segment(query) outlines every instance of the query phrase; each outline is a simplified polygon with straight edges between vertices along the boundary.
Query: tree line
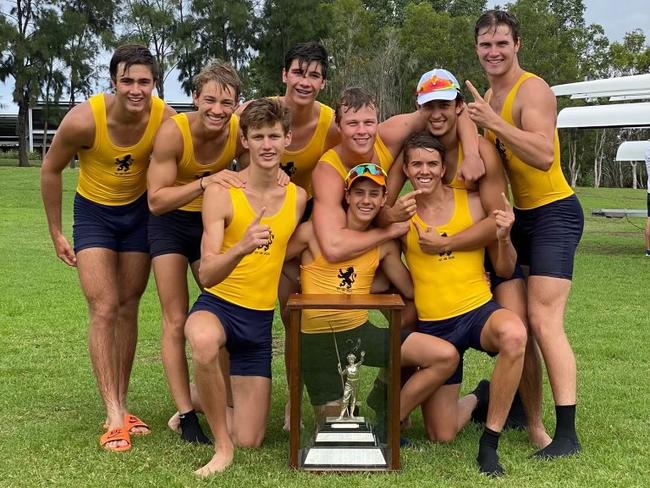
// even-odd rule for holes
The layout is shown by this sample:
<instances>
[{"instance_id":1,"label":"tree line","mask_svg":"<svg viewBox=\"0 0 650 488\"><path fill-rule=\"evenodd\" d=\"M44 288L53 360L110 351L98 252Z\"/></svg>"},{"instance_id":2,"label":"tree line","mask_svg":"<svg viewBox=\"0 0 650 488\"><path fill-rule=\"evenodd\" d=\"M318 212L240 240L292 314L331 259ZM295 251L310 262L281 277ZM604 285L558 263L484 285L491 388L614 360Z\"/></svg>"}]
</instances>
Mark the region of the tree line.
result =
<instances>
[{"instance_id":1,"label":"tree line","mask_svg":"<svg viewBox=\"0 0 650 488\"><path fill-rule=\"evenodd\" d=\"M192 78L212 57L230 61L241 73L245 98L283 93L280 72L286 50L297 41L320 40L329 51L331 68L321 100L332 105L343 86L360 85L376 95L381 119L414 108L414 91L420 74L434 67L444 67L484 91L488 84L474 53L473 30L475 21L486 8L486 0L123 0L13 0L5 2L0 18L0 81L15 78L14 101L18 105L19 165L27 165L27 111L38 99L45 104L45 117L58 121L62 114L47 111L65 97L72 105L92 94L103 71L98 62L102 55L125 41L147 44L161 65L161 77L157 84L158 95L165 98L164 81L172 75L189 95ZM521 23L522 46L519 55L522 67L543 77L550 85L598 78L645 73L650 69L650 48L642 29L629 30L622 42L609 42L601 25L585 23L583 0L519 0L502 6L515 14ZM629 164L610 164L620 141L648 139L648 130L595 129L591 130L566 130L561 134L564 170L572 185L629 186L643 176ZM558 99L559 109L587 103L562 97Z\"/></svg>"}]
</instances>

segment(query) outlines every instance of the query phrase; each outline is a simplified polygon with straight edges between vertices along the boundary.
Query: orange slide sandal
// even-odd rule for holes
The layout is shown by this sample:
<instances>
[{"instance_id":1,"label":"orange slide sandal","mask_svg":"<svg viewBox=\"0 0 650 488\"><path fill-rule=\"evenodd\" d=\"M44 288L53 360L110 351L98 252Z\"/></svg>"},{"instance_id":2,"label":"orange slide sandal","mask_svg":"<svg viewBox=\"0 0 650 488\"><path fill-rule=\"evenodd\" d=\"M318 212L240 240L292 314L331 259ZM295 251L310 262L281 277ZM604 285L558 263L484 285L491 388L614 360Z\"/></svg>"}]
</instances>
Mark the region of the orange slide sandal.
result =
<instances>
[{"instance_id":1,"label":"orange slide sandal","mask_svg":"<svg viewBox=\"0 0 650 488\"><path fill-rule=\"evenodd\" d=\"M124 420L124 428L132 435L147 435L151 433L150 427L143 421L136 416L131 414L126 414ZM147 432L135 431L132 429L147 429Z\"/></svg>"},{"instance_id":2,"label":"orange slide sandal","mask_svg":"<svg viewBox=\"0 0 650 488\"><path fill-rule=\"evenodd\" d=\"M100 438L100 444L105 450L115 452L122 452L131 449L131 442L129 433L126 428L118 428L105 432ZM125 441L127 444L120 446L108 446L108 443L116 441Z\"/></svg>"}]
</instances>

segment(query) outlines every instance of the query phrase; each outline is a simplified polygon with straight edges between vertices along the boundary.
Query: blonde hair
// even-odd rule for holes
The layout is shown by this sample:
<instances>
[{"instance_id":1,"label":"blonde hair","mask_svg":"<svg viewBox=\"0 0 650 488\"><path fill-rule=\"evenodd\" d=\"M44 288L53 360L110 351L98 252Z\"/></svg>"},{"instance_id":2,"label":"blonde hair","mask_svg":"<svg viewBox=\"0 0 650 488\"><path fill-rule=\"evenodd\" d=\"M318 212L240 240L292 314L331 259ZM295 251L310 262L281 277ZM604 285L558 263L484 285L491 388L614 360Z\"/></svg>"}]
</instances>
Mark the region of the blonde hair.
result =
<instances>
[{"instance_id":1,"label":"blonde hair","mask_svg":"<svg viewBox=\"0 0 650 488\"><path fill-rule=\"evenodd\" d=\"M231 64L220 60L213 60L200 70L199 74L195 75L192 81L192 88L196 95L200 95L202 89L205 84L211 81L215 81L223 90L229 89L234 92L235 103L239 101L241 82L237 72Z\"/></svg>"}]
</instances>

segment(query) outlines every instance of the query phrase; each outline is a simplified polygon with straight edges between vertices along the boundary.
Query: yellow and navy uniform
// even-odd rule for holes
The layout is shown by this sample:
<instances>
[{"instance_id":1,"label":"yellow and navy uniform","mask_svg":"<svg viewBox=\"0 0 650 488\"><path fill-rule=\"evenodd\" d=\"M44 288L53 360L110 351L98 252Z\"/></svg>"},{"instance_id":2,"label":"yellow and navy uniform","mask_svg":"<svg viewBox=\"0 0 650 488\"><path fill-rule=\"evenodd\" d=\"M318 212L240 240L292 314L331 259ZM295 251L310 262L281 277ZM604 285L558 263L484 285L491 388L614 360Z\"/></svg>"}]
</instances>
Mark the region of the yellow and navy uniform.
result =
<instances>
[{"instance_id":1,"label":"yellow and navy uniform","mask_svg":"<svg viewBox=\"0 0 650 488\"><path fill-rule=\"evenodd\" d=\"M183 152L182 157L178 165L177 174L175 185L180 186L190 183L204 176L207 176L227 168L234 158L236 154L238 137L238 126L239 122L237 116L233 114L230 119L228 129L229 132L222 150L218 157L212 162L207 164L203 164L197 161L195 157L189 122L186 114L182 113L176 115L170 118L176 123L181 133L183 141ZM196 212L200 212L204 195L201 195L179 209L182 210Z\"/></svg>"},{"instance_id":2,"label":"yellow and navy uniform","mask_svg":"<svg viewBox=\"0 0 650 488\"><path fill-rule=\"evenodd\" d=\"M492 296L489 285L485 277L483 248L471 251L455 251L433 255L424 253L420 248L416 222L422 227L428 227L417 214L411 220L407 238L406 261L414 283L415 304L419 321L435 321L455 317L478 308L491 300ZM453 188L454 210L452 218L445 224L435 227L437 234L449 236L457 234L473 224L469 206L469 199L467 191Z\"/></svg>"},{"instance_id":3,"label":"yellow and navy uniform","mask_svg":"<svg viewBox=\"0 0 650 488\"><path fill-rule=\"evenodd\" d=\"M146 192L146 175L155 135L162 122L165 105L162 100L154 96L151 100L151 109L147 126L141 139L134 145L127 147L117 146L111 141L107 125L105 95L99 93L88 100L91 108L95 126L95 134L93 146L88 149L80 149L78 152L80 168L77 193L88 200L102 205L119 206L132 203Z\"/></svg>"},{"instance_id":4,"label":"yellow and navy uniform","mask_svg":"<svg viewBox=\"0 0 650 488\"><path fill-rule=\"evenodd\" d=\"M561 165L559 136L556 128L554 139L554 160L548 171L535 168L524 162L516 155L491 131L486 131L486 137L495 144L504 162L509 178L513 195L515 208L524 210L536 208L568 197L575 194L563 175ZM525 80L537 76L531 73L524 72L511 89L506 98L500 115L509 124L515 126L512 111L512 107L516 96L521 85Z\"/></svg>"},{"instance_id":5,"label":"yellow and navy uniform","mask_svg":"<svg viewBox=\"0 0 650 488\"><path fill-rule=\"evenodd\" d=\"M281 167L290 177L292 182L306 190L309 198L312 194L311 187L311 174L320 157L325 151L325 144L330 126L334 118L334 110L321 102L318 121L314 132L310 140L305 146L298 150L285 150L281 160Z\"/></svg>"},{"instance_id":6,"label":"yellow and navy uniform","mask_svg":"<svg viewBox=\"0 0 650 488\"><path fill-rule=\"evenodd\" d=\"M355 258L337 263L330 263L320 254L309 264L301 266L300 281L303 294L369 294L374 276L379 263L379 246ZM354 329L368 321L368 310L302 310L301 329L303 333L341 332Z\"/></svg>"},{"instance_id":7,"label":"yellow and navy uniform","mask_svg":"<svg viewBox=\"0 0 650 488\"><path fill-rule=\"evenodd\" d=\"M291 182L287 187L284 201L279 211L270 216L264 216L261 220L261 224L270 226L271 236L267 244L244 257L226 279L206 291L228 302L253 310L274 310L279 281L288 242L296 226L296 206L297 188ZM225 252L239 242L256 216L246 197L243 188L230 188L229 192L232 204L232 218L225 230L221 252Z\"/></svg>"},{"instance_id":8,"label":"yellow and navy uniform","mask_svg":"<svg viewBox=\"0 0 650 488\"><path fill-rule=\"evenodd\" d=\"M349 161L351 165L349 169L343 162L338 154L334 149L331 149L321 156L320 161L321 161L333 167L338 172L342 179L345 179L350 169L356 165L367 161L363 160L353 161ZM387 174L394 161L394 158L389 150L383 142L378 134L377 134L375 142L373 146L374 151L377 155L379 164Z\"/></svg>"}]
</instances>

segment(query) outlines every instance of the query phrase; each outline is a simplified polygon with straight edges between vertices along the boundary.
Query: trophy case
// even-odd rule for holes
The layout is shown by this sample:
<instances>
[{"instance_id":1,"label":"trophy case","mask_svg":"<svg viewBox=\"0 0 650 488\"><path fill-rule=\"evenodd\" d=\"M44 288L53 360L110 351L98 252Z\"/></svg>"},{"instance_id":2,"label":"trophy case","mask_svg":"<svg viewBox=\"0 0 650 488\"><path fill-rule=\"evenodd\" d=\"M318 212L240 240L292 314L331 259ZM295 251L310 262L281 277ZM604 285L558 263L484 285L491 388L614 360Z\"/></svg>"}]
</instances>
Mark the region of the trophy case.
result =
<instances>
[{"instance_id":1,"label":"trophy case","mask_svg":"<svg viewBox=\"0 0 650 488\"><path fill-rule=\"evenodd\" d=\"M400 339L401 309L405 306L400 296L392 294L342 295L305 295L295 294L290 297L288 304L291 316L289 332L290 374L290 443L289 464L290 468L314 471L391 471L400 469L399 446ZM304 310L317 310L326 312L321 316L327 318L327 311L356 310L381 310L388 313L388 321L378 313L363 325L348 329L335 326L308 333L300 321Z\"/></svg>"}]
</instances>

